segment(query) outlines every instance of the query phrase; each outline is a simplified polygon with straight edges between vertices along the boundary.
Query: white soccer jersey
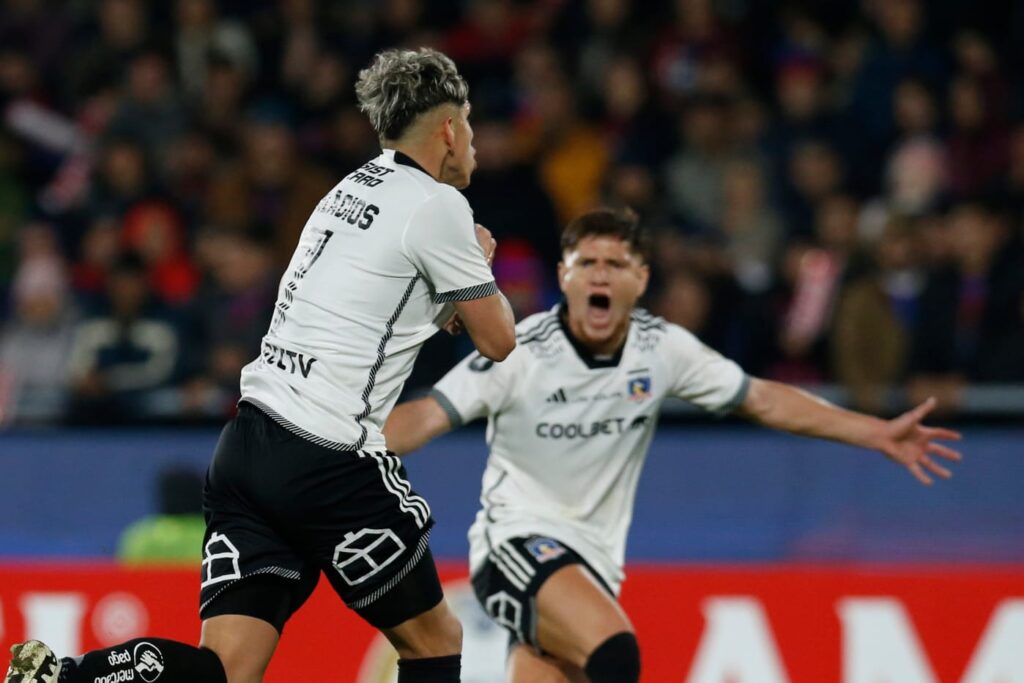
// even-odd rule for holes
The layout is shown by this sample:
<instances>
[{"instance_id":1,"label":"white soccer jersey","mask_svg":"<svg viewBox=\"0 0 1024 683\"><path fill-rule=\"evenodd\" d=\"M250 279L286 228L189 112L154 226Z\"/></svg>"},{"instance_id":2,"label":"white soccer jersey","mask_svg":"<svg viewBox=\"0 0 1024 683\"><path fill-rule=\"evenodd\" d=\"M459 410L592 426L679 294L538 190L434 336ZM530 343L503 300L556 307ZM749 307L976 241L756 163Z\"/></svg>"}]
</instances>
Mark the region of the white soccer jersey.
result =
<instances>
[{"instance_id":1,"label":"white soccer jersey","mask_svg":"<svg viewBox=\"0 0 1024 683\"><path fill-rule=\"evenodd\" d=\"M471 300L498 292L482 249L476 241L472 212L465 198L453 187L437 182L404 153L388 150L346 177L319 202L307 221L281 284L270 328L262 341L261 355L241 371L241 398L257 405L285 427L321 445L340 450L384 450L381 428L410 372L421 345L442 326L453 310L449 302Z\"/></svg>"},{"instance_id":2,"label":"white soccer jersey","mask_svg":"<svg viewBox=\"0 0 1024 683\"><path fill-rule=\"evenodd\" d=\"M551 536L576 550L617 594L622 584L626 541L640 472L657 423L660 405L667 396L677 396L713 412L731 412L744 398L750 381L739 366L702 344L689 332L641 310L634 312L624 348L616 358L595 358L571 336L557 308L528 318L517 326L518 346L503 363L495 364L473 353L436 384L433 394L456 425L486 416L490 453L482 484L482 508L469 532L471 568L475 573L493 549L511 537L527 535Z\"/></svg>"}]
</instances>

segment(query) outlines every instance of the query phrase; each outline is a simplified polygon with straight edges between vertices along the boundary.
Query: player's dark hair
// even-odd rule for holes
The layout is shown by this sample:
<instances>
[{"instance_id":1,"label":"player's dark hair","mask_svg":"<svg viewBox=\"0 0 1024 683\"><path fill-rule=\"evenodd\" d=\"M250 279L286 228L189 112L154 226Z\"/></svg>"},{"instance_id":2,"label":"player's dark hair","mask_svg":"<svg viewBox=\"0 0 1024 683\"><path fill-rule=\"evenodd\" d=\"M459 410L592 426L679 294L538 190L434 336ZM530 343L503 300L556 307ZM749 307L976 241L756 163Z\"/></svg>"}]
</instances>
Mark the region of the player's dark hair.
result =
<instances>
[{"instance_id":1,"label":"player's dark hair","mask_svg":"<svg viewBox=\"0 0 1024 683\"><path fill-rule=\"evenodd\" d=\"M639 218L635 212L629 209L598 208L587 212L573 219L562 231L561 242L561 249L563 253L576 247L586 237L602 236L618 238L628 243L632 252L638 255L645 261L649 260L650 250L647 235L640 225Z\"/></svg>"},{"instance_id":2,"label":"player's dark hair","mask_svg":"<svg viewBox=\"0 0 1024 683\"><path fill-rule=\"evenodd\" d=\"M468 102L468 85L459 74L453 61L444 54L429 48L421 48L417 50L388 50L378 53L370 66L360 71L355 88L360 109L369 117L372 125L382 140L398 140L409 126L419 115L447 102L460 106Z\"/></svg>"}]
</instances>

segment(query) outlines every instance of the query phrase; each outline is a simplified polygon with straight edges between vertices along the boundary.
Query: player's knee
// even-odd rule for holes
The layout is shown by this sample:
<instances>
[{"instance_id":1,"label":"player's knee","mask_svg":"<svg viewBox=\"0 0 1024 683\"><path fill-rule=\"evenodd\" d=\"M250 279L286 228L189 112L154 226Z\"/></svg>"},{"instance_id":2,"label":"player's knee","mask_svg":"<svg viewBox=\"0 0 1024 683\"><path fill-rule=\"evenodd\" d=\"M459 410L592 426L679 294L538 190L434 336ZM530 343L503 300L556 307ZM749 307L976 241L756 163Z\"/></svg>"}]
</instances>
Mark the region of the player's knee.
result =
<instances>
[{"instance_id":1,"label":"player's knee","mask_svg":"<svg viewBox=\"0 0 1024 683\"><path fill-rule=\"evenodd\" d=\"M640 674L640 654L638 642L634 633L628 631L624 631L610 637L595 649L588 659L584 670L591 683L638 683Z\"/></svg>"},{"instance_id":2,"label":"player's knee","mask_svg":"<svg viewBox=\"0 0 1024 683\"><path fill-rule=\"evenodd\" d=\"M440 620L439 638L432 649L433 651L428 653L424 653L424 656L441 656L461 653L462 647L463 633L462 624L449 609Z\"/></svg>"},{"instance_id":3,"label":"player's knee","mask_svg":"<svg viewBox=\"0 0 1024 683\"><path fill-rule=\"evenodd\" d=\"M462 647L462 625L452 612L446 607L416 619L414 624L396 629L386 630L384 632L402 659L415 659L440 657L460 654Z\"/></svg>"}]
</instances>

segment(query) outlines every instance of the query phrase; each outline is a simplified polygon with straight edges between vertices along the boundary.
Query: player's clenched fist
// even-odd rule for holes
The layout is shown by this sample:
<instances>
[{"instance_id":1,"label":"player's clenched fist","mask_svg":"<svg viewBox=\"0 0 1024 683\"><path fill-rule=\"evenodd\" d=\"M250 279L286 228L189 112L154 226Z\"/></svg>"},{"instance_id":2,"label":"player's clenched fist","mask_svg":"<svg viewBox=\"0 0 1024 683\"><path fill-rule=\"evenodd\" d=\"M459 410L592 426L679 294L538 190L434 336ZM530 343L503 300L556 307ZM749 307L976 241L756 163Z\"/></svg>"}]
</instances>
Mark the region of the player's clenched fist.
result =
<instances>
[{"instance_id":1,"label":"player's clenched fist","mask_svg":"<svg viewBox=\"0 0 1024 683\"><path fill-rule=\"evenodd\" d=\"M479 224L475 224L476 238L484 252L488 265L492 265L496 249L497 243L488 229Z\"/></svg>"}]
</instances>

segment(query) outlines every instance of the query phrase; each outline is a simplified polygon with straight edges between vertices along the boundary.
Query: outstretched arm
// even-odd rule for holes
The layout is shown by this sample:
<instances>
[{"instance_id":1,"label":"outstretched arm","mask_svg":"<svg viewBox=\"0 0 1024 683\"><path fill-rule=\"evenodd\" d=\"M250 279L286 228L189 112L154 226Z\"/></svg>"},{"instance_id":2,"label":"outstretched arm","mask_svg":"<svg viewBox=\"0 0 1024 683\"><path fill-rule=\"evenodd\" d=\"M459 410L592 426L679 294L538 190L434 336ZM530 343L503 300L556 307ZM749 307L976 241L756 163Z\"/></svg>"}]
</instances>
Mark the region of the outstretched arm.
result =
<instances>
[{"instance_id":1,"label":"outstretched arm","mask_svg":"<svg viewBox=\"0 0 1024 683\"><path fill-rule=\"evenodd\" d=\"M399 404L392 411L388 417L383 429L385 439L388 449L401 456L420 448L428 442L452 429L450 418L436 399L431 396Z\"/></svg>"},{"instance_id":2,"label":"outstretched arm","mask_svg":"<svg viewBox=\"0 0 1024 683\"><path fill-rule=\"evenodd\" d=\"M931 398L899 417L887 420L840 408L792 386L766 380L752 378L748 393L738 410L740 414L767 427L805 436L828 439L879 451L895 462L904 466L923 484L930 485L932 480L928 473L947 479L953 476L949 470L935 462L931 456L937 456L952 461L960 461L960 453L936 442L936 440L960 440L960 433L951 430L924 426L920 423L936 404Z\"/></svg>"}]
</instances>

